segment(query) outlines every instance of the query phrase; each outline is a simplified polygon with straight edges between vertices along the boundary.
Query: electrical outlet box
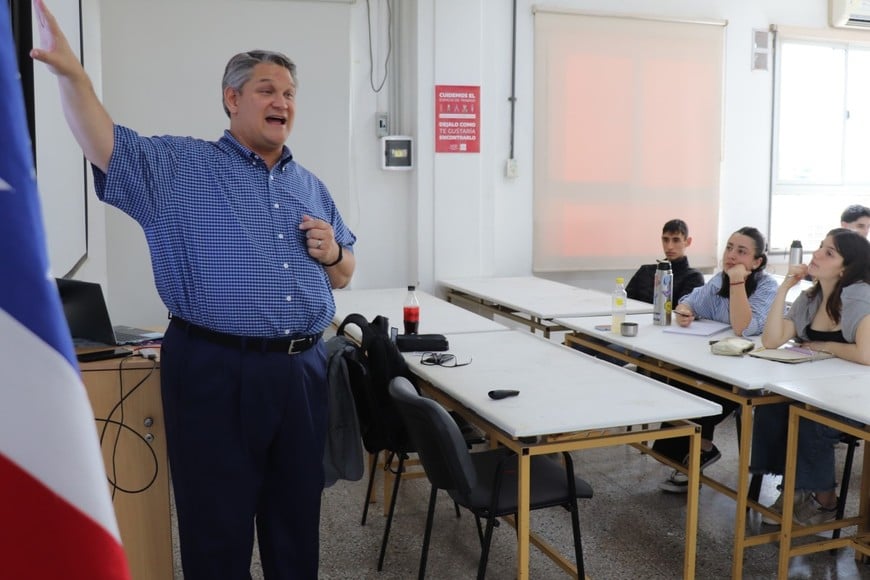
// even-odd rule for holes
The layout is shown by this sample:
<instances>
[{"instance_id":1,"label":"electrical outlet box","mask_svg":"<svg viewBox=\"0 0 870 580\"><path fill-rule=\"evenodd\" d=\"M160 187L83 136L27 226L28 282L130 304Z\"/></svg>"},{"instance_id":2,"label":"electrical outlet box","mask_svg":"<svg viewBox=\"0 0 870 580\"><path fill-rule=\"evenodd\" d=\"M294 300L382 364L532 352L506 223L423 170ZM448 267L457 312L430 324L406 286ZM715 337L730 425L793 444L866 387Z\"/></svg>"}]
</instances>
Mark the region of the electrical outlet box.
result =
<instances>
[{"instance_id":1,"label":"electrical outlet box","mask_svg":"<svg viewBox=\"0 0 870 580\"><path fill-rule=\"evenodd\" d=\"M388 117L387 113L378 113L376 116L376 133L378 138L382 138L387 136L389 134Z\"/></svg>"},{"instance_id":2,"label":"electrical outlet box","mask_svg":"<svg viewBox=\"0 0 870 580\"><path fill-rule=\"evenodd\" d=\"M381 168L385 170L409 170L413 168L412 155L412 138L408 136L386 136L380 139L382 146L382 164Z\"/></svg>"},{"instance_id":3,"label":"electrical outlet box","mask_svg":"<svg viewBox=\"0 0 870 580\"><path fill-rule=\"evenodd\" d=\"M507 160L505 171L505 174L507 178L513 179L518 177L518 164L516 159L512 158Z\"/></svg>"}]
</instances>

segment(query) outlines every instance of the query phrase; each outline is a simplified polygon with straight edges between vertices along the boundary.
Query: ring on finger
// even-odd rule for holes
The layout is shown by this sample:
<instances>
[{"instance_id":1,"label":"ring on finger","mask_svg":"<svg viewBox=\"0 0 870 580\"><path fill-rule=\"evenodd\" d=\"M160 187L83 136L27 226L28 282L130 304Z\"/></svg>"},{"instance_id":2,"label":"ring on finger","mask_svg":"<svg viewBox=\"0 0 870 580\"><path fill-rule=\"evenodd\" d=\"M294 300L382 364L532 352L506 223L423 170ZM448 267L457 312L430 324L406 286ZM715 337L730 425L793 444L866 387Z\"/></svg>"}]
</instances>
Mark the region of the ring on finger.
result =
<instances>
[{"instance_id":1,"label":"ring on finger","mask_svg":"<svg viewBox=\"0 0 870 580\"><path fill-rule=\"evenodd\" d=\"M317 244L316 248L318 249L321 249L322 244L322 240L317 240Z\"/></svg>"}]
</instances>

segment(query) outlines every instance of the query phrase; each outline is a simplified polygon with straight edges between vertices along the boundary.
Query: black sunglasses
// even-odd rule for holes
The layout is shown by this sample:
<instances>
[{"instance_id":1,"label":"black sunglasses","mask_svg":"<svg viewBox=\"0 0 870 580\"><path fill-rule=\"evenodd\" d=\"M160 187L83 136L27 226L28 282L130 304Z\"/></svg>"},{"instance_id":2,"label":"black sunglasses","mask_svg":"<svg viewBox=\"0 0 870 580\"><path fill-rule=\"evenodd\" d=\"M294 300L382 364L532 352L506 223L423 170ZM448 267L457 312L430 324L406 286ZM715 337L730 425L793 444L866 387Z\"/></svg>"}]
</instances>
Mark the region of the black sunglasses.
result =
<instances>
[{"instance_id":1,"label":"black sunglasses","mask_svg":"<svg viewBox=\"0 0 870 580\"><path fill-rule=\"evenodd\" d=\"M458 367L469 365L472 361L471 357L467 362L458 362L455 356L450 353L428 352L421 353L421 364L427 366Z\"/></svg>"}]
</instances>

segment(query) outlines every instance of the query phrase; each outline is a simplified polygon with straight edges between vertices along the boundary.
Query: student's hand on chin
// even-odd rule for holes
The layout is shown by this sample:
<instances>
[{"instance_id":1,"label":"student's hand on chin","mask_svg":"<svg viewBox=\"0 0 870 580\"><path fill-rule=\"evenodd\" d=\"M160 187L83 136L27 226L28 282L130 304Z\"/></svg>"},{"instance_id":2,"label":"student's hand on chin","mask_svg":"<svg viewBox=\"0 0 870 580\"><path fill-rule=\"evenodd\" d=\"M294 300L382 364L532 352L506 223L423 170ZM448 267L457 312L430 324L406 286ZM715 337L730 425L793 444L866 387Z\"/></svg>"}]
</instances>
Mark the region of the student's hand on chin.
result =
<instances>
[{"instance_id":1,"label":"student's hand on chin","mask_svg":"<svg viewBox=\"0 0 870 580\"><path fill-rule=\"evenodd\" d=\"M743 264L737 264L725 271L727 273L732 282L736 282L743 281L750 273Z\"/></svg>"}]
</instances>

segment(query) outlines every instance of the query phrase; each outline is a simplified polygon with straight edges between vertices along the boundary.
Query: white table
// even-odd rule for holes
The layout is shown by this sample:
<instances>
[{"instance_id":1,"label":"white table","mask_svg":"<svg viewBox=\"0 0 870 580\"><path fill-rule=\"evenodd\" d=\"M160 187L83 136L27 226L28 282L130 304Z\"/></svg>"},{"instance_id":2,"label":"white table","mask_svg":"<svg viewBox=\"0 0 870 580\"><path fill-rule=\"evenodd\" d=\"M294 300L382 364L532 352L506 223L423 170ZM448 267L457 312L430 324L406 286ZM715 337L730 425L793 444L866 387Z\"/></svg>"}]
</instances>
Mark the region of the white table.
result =
<instances>
[{"instance_id":1,"label":"white table","mask_svg":"<svg viewBox=\"0 0 870 580\"><path fill-rule=\"evenodd\" d=\"M575 332L566 336L566 344L577 344L627 362L686 386L694 391L705 392L736 402L740 405L738 476L737 488L733 489L703 474L700 481L736 500L735 529L735 544L732 566L732 578L742 577L743 555L745 548L767 542L776 541L777 537L769 534L764 537L746 538L746 509L749 504L749 464L752 430L752 410L755 406L787 401L785 397L767 391L768 383L814 377L826 377L853 372L856 364L835 358L793 365L746 356L736 357L713 355L709 346L709 341L734 335L730 329L711 336L696 336L663 332L665 327L653 325L651 315L626 316L626 321L638 322L638 336L630 337L595 330L595 326L609 323L609 317L556 318L555 322ZM614 344L628 350L624 352L612 348Z\"/></svg>"},{"instance_id":2,"label":"white table","mask_svg":"<svg viewBox=\"0 0 870 580\"><path fill-rule=\"evenodd\" d=\"M780 543L778 578L787 579L789 560L793 556L843 547L851 547L866 558L870 556L870 508L868 494L870 487L870 450L867 443L870 439L870 368L854 365L857 371L845 375L771 382L769 389L800 403L790 407L786 463L783 484L783 510ZM829 540L821 540L808 544L792 545L792 539L809 536L818 533L815 528L795 528L792 519L795 477L797 458L798 424L799 419L816 421L865 440L859 515L853 518L847 518L821 526L826 530L859 525L857 534ZM859 422L863 427L844 422L843 418Z\"/></svg>"},{"instance_id":3,"label":"white table","mask_svg":"<svg viewBox=\"0 0 870 580\"><path fill-rule=\"evenodd\" d=\"M551 331L565 330L552 322L557 317L595 316L611 314L611 295L600 291L581 288L533 276L514 277L474 278L442 280L441 284L446 288L448 301L466 304L480 308L528 326L532 331L539 330L548 338ZM652 304L629 299L627 305L627 314L652 313Z\"/></svg>"},{"instance_id":4,"label":"white table","mask_svg":"<svg viewBox=\"0 0 870 580\"><path fill-rule=\"evenodd\" d=\"M360 313L369 321L378 315L388 316L391 326L399 328L399 333L403 333L403 306L407 293L407 288L387 288L389 289L333 290L336 307L333 323L337 328L349 313ZM502 331L507 330L505 326L438 298L418 289L416 293L420 303L420 322L418 331L422 334L429 333L447 334L452 333ZM359 339L359 330L355 325L348 328L348 332L354 339Z\"/></svg>"},{"instance_id":5,"label":"white table","mask_svg":"<svg viewBox=\"0 0 870 580\"><path fill-rule=\"evenodd\" d=\"M689 471L690 482L687 500L685 556L682 577L693 578L696 546L700 435L698 427L684 419L721 413L719 405L618 367L592 358L539 337L518 331L498 333L448 334L452 352L460 362L472 358L471 364L456 368L422 365L419 356L405 355L414 373L424 381L423 389L425 393L484 428L493 440L515 451L519 455L518 578L528 578L529 541L529 472L531 456L587 448L639 443L653 439L689 436L692 455ZM495 401L487 396L488 391L497 388L518 389L520 396ZM670 421L674 426L640 431L624 431L625 426ZM571 564L556 557L557 563L570 572ZM553 551L544 550L553 558Z\"/></svg>"}]
</instances>

